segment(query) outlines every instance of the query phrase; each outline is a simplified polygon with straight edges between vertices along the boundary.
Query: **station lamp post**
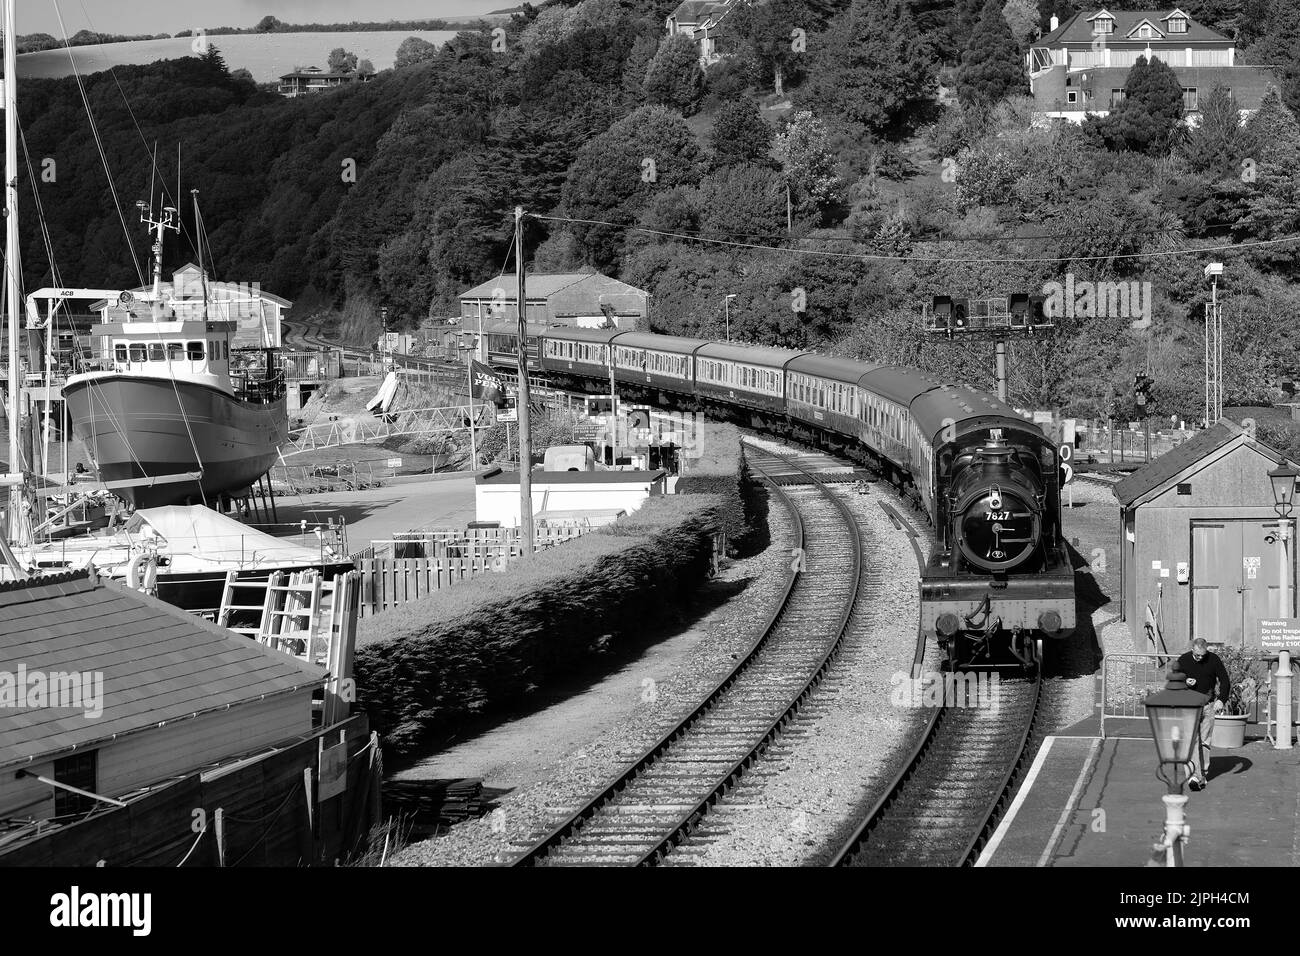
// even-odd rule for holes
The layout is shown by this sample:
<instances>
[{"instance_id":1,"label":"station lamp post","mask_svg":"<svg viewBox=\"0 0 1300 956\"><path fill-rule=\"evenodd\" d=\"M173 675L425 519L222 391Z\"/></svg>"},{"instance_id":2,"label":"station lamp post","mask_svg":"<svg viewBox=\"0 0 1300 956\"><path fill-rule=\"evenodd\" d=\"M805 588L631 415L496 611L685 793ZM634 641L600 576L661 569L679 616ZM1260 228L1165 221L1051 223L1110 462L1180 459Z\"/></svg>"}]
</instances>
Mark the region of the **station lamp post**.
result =
<instances>
[{"instance_id":1,"label":"station lamp post","mask_svg":"<svg viewBox=\"0 0 1300 956\"><path fill-rule=\"evenodd\" d=\"M730 343L729 320L729 304L731 300L737 297L737 294L727 294L724 299L724 312L726 335L726 341Z\"/></svg>"},{"instance_id":2,"label":"station lamp post","mask_svg":"<svg viewBox=\"0 0 1300 956\"><path fill-rule=\"evenodd\" d=\"M1165 820L1163 838L1155 847L1165 849L1167 867L1183 867L1183 847L1191 832L1185 821L1185 809L1188 798L1183 792L1183 785L1190 776L1189 770L1193 745L1198 745L1200 720L1206 696L1187 687L1184 675L1175 668L1169 672L1166 689L1147 696L1144 701L1158 755L1157 777L1167 784L1168 792L1162 797L1165 807Z\"/></svg>"},{"instance_id":3,"label":"station lamp post","mask_svg":"<svg viewBox=\"0 0 1300 956\"><path fill-rule=\"evenodd\" d=\"M1287 543L1290 538L1290 526L1297 480L1300 476L1300 470L1288 462L1284 461L1268 473L1274 500L1274 509L1279 518L1277 540L1280 548L1279 563L1279 617L1290 618L1294 610L1290 595L1291 585L1290 560ZM1277 703L1274 749L1291 749L1292 715L1291 685L1292 681L1290 651L1285 648L1280 649L1273 696Z\"/></svg>"}]
</instances>

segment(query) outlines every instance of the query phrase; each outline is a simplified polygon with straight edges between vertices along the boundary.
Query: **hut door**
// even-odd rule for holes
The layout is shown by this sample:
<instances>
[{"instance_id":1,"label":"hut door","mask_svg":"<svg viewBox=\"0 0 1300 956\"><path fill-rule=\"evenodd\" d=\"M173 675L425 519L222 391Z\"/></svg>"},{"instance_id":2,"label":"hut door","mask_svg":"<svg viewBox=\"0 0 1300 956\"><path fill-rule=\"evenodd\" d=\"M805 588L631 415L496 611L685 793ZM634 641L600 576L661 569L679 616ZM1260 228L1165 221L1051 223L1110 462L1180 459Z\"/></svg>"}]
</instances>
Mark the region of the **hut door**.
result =
<instances>
[{"instance_id":1,"label":"hut door","mask_svg":"<svg viewBox=\"0 0 1300 956\"><path fill-rule=\"evenodd\" d=\"M1209 523L1193 522L1192 601L1192 636L1233 645L1259 645L1259 619L1294 616L1295 583L1292 575L1284 602L1280 602L1280 547L1266 538L1277 534L1277 521L1228 520Z\"/></svg>"},{"instance_id":2,"label":"hut door","mask_svg":"<svg viewBox=\"0 0 1300 956\"><path fill-rule=\"evenodd\" d=\"M1194 522L1192 526L1192 637L1231 644L1240 644L1242 640L1244 577L1241 522L1225 521L1209 523Z\"/></svg>"}]
</instances>

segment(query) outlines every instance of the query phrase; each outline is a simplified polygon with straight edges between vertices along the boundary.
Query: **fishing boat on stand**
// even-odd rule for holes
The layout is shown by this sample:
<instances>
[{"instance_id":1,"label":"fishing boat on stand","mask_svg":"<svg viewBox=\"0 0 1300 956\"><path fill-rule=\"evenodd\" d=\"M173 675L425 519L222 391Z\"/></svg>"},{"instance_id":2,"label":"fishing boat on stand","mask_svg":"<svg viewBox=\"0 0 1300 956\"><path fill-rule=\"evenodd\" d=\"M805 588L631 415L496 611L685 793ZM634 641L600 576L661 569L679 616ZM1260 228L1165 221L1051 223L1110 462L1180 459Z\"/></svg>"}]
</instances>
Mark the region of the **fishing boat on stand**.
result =
<instances>
[{"instance_id":1,"label":"fishing boat on stand","mask_svg":"<svg viewBox=\"0 0 1300 956\"><path fill-rule=\"evenodd\" d=\"M260 367L252 367L249 354L230 348L239 320L227 316L238 301L164 295L161 276L163 237L166 229L176 229L176 209L167 206L156 220L148 204L141 204L141 220L156 231L152 293L120 292L104 311L107 321L91 329L97 354L66 380L62 389L74 436L81 441L97 467L101 482L136 508L216 502L222 495L250 488L271 469L288 434L285 382L273 348L264 349Z\"/></svg>"}]
</instances>

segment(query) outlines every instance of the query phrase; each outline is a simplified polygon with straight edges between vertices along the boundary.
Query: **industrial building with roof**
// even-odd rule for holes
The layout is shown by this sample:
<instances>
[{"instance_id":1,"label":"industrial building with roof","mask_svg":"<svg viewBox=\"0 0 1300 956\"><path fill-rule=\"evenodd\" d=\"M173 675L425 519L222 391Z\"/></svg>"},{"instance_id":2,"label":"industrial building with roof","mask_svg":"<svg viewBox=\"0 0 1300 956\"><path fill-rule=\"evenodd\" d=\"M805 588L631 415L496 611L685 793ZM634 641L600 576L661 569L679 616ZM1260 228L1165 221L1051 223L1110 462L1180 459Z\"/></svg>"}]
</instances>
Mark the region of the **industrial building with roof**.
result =
<instances>
[{"instance_id":1,"label":"industrial building with roof","mask_svg":"<svg viewBox=\"0 0 1300 956\"><path fill-rule=\"evenodd\" d=\"M544 327L554 324L583 327L597 327L609 321L622 330L646 330L649 326L649 293L600 273L526 274L527 320ZM477 330L478 324L518 320L518 277L514 273L484 282L460 295L462 327L467 330Z\"/></svg>"}]
</instances>

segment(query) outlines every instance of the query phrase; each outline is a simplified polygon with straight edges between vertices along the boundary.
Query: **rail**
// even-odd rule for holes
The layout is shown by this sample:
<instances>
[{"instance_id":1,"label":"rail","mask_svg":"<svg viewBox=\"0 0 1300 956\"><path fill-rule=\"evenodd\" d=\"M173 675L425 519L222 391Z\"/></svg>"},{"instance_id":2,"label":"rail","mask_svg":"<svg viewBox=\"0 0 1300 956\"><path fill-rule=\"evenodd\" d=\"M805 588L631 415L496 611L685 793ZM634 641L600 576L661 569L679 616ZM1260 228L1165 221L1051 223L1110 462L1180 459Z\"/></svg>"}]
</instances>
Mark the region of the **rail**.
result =
<instances>
[{"instance_id":1,"label":"rail","mask_svg":"<svg viewBox=\"0 0 1300 956\"><path fill-rule=\"evenodd\" d=\"M944 706L935 707L904 765L831 860L830 866L931 865L972 866L1011 798L1019 774L1028 759L1040 711L1042 684L1041 677L994 683L996 675L944 673ZM968 707L972 681L976 690L976 707ZM941 822L933 819L939 806L943 807Z\"/></svg>"},{"instance_id":2,"label":"rail","mask_svg":"<svg viewBox=\"0 0 1300 956\"><path fill-rule=\"evenodd\" d=\"M653 771L679 757L687 764L720 764L726 768L702 784L667 773L661 786L676 786L685 790L664 806L655 805L660 819L639 826L634 837L625 832L636 820L657 815L643 811L614 823L611 839L623 849L616 854L636 866L655 865L686 836L780 734L821 681L842 647L861 585L861 535L855 519L841 499L815 479L821 504L829 503L849 534L848 555L827 549L827 568L846 571L847 593L828 633L835 635L774 717L755 718L753 701L770 695L775 675L763 671L753 687L744 683L751 672L761 672L767 656L781 660L778 642L808 629L794 605L810 605L823 622L826 616L825 595L804 594L812 577L797 560L789 570L781 597L746 654L688 715L658 740L590 800L519 856L512 865L533 866L550 862L568 843L589 833L601 840L595 819L623 795L645 781ZM792 516L796 554L803 556L809 543L808 523L789 495L755 463L755 470L762 475ZM786 462L791 461L747 445L746 455ZM746 731L748 725L754 728L746 742L738 745L734 738ZM700 748L720 747L713 742L721 735L729 746L700 753ZM789 676L789 664L783 661L781 669Z\"/></svg>"}]
</instances>

